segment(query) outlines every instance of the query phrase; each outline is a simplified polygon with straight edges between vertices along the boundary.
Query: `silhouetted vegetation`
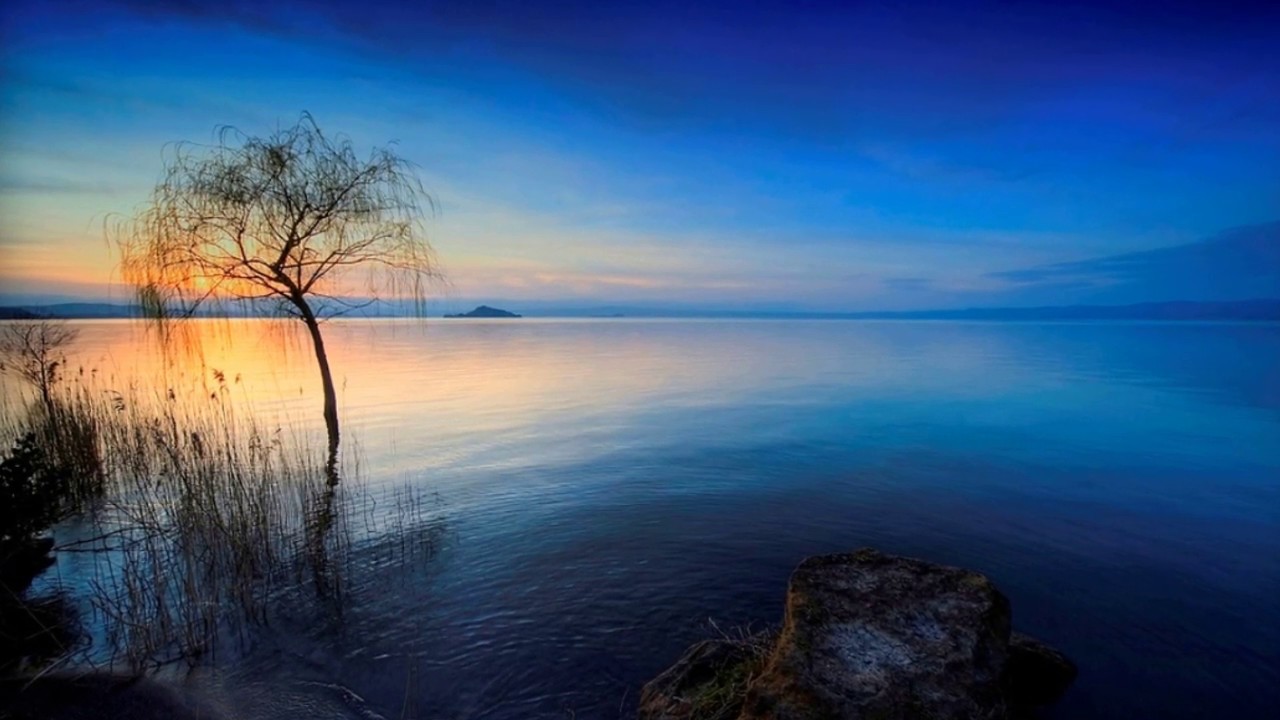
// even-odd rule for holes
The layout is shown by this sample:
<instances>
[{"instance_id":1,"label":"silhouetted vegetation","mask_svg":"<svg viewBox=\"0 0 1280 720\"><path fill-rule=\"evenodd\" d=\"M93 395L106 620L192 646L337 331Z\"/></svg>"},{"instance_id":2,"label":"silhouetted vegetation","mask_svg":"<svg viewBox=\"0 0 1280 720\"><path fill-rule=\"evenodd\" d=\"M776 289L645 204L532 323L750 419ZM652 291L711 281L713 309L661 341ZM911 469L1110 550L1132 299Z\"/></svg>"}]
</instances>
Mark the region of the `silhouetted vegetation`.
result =
<instances>
[{"instance_id":1,"label":"silhouetted vegetation","mask_svg":"<svg viewBox=\"0 0 1280 720\"><path fill-rule=\"evenodd\" d=\"M3 551L15 545L28 542L60 518L68 484L66 475L57 471L42 448L37 444L35 432L29 432L20 438L6 457L0 461L0 554L7 559L8 553Z\"/></svg>"},{"instance_id":2,"label":"silhouetted vegetation","mask_svg":"<svg viewBox=\"0 0 1280 720\"><path fill-rule=\"evenodd\" d=\"M77 338L77 331L58 321L43 320L7 324L0 328L0 370L30 384L40 399L26 412L26 424L9 429L14 444L0 463L0 592L4 592L4 609L6 617L21 609L15 604L37 574L50 565L49 544L36 538L70 511L78 510L101 491L102 469L95 428L65 410L54 393L66 362L64 351Z\"/></svg>"},{"instance_id":3,"label":"silhouetted vegetation","mask_svg":"<svg viewBox=\"0 0 1280 720\"><path fill-rule=\"evenodd\" d=\"M0 462L0 648L0 671L13 669L29 659L48 659L64 653L74 642L73 615L64 599L57 596L29 599L23 597L32 581L52 563L52 540L37 538L63 516L66 509L69 483L67 473L54 464L38 443L36 433L29 432L18 439L10 451Z\"/></svg>"},{"instance_id":4,"label":"silhouetted vegetation","mask_svg":"<svg viewBox=\"0 0 1280 720\"><path fill-rule=\"evenodd\" d=\"M74 639L61 601L22 598L30 583L51 561L48 553L92 553L91 577L78 577L76 601L93 614L93 642L81 660L141 671L174 661L197 662L254 624L266 622L279 603L307 595L329 611L341 613L351 561L352 521L363 517L373 552L406 558L432 553L441 531L412 492L392 500L399 517L383 528L369 515L352 515L351 507L374 504L356 475L340 487L339 434L336 393L321 329L322 321L367 306L381 296L412 299L418 312L435 268L423 221L434 206L408 164L385 147L359 158L346 138L326 136L306 114L297 125L261 139L223 128L212 147L179 144L167 157L165 175L138 214L111 227L126 280L136 285L142 314L157 323L163 342L186 338L173 321L192 318L202 307L246 303L256 315L267 309L299 320L307 330L322 379L327 447L325 458L238 410L225 375L213 370L215 386L106 388L81 375L67 383L65 351L77 338L76 330L54 320L20 322L0 327L0 369L30 385L35 397L17 402L10 395L0 437L15 444L0 468L0 550L12 550L15 581L5 586L6 610L0 630L19 654L0 660L8 670L30 657L70 654ZM40 535L71 513L77 515L75 539L55 545ZM350 300L352 287L364 288L363 300ZM26 643L36 636L58 642Z\"/></svg>"},{"instance_id":5,"label":"silhouetted vegetation","mask_svg":"<svg viewBox=\"0 0 1280 720\"><path fill-rule=\"evenodd\" d=\"M35 387L50 417L54 414L52 390L60 378L65 362L65 349L75 341L79 333L61 321L51 320L40 320L28 322L10 323L0 328L0 371L15 374Z\"/></svg>"},{"instance_id":6,"label":"silhouetted vegetation","mask_svg":"<svg viewBox=\"0 0 1280 720\"><path fill-rule=\"evenodd\" d=\"M67 398L57 396L55 389L62 380L67 362L65 352L78 338L79 332L62 321L46 319L32 322L9 323L0 328L0 371L25 381L36 391L39 402L26 413L28 421L21 433L26 435L15 450L15 456L34 463L37 456L46 469L35 484L42 497L56 499L55 506L69 505L69 509L78 509L102 492L103 470L97 431L93 417L67 405Z\"/></svg>"},{"instance_id":7,"label":"silhouetted vegetation","mask_svg":"<svg viewBox=\"0 0 1280 720\"><path fill-rule=\"evenodd\" d=\"M388 148L378 148L360 158L347 138L326 136L308 114L295 125L259 139L225 127L212 147L179 143L168 156L164 176L138 215L110 229L122 257L123 277L136 286L144 314L158 322L188 318L202 305L247 302L300 320L307 329L321 375L331 471L335 466L340 434L335 390L320 324L324 319L366 307L382 296L411 298L420 313L428 282L436 276L436 264L425 234L424 216L435 207L408 163ZM362 300L350 299L358 291Z\"/></svg>"},{"instance_id":8,"label":"silhouetted vegetation","mask_svg":"<svg viewBox=\"0 0 1280 720\"><path fill-rule=\"evenodd\" d=\"M424 515L426 505L411 495L391 499L400 516L383 529L374 519L349 512L351 507L374 504L355 470L341 488L326 482L330 472L320 456L279 429L266 429L236 407L234 382L213 370L213 387L201 382L186 389L129 387L111 391L84 374L53 388L49 415L42 400L31 402L25 413L6 413L0 436L18 438L0 469L0 515L4 535L1 543L22 581L6 582L0 627L16 655L7 661L10 668L22 657L47 656L49 647L70 653L75 637L63 611L72 605L49 597L22 599L24 589L51 561L48 554L92 553L91 576L77 578L77 599L92 618L97 637L78 657L81 661L143 671L171 662L200 662L224 639L242 637L255 624L267 622L278 604L301 602L329 614L342 612L354 536L370 537L383 562L431 555L441 527ZM35 539L51 525L71 513L78 513L76 539L59 544ZM359 534L350 523L363 520Z\"/></svg>"}]
</instances>

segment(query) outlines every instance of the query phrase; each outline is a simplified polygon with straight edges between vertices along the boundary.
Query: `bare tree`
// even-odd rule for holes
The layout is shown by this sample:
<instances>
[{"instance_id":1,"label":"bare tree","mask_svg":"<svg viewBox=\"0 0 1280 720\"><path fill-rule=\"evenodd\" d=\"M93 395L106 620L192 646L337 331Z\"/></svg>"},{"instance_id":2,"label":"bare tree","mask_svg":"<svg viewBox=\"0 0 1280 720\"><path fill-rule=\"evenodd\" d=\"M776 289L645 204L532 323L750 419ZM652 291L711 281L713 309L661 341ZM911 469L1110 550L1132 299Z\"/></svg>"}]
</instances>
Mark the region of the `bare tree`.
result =
<instances>
[{"instance_id":1,"label":"bare tree","mask_svg":"<svg viewBox=\"0 0 1280 720\"><path fill-rule=\"evenodd\" d=\"M436 207L408 163L389 148L374 148L366 158L357 154L348 138L326 136L307 113L294 126L261 138L223 127L212 147L180 143L166 155L165 172L148 201L134 216L108 229L121 254L122 276L136 287L141 306L147 317L161 322L188 317L204 306L246 302L255 312L264 308L299 319L308 331L321 375L330 464L335 464L340 437L336 393L321 328L322 321L382 299L410 300L419 313L430 281L437 277L433 253L425 234L424 217Z\"/></svg>"},{"instance_id":2,"label":"bare tree","mask_svg":"<svg viewBox=\"0 0 1280 720\"><path fill-rule=\"evenodd\" d=\"M11 372L34 386L39 393L49 418L54 418L56 414L51 390L58 381L65 363L65 349L77 339L79 332L62 321L52 320L39 320L7 323L0 332L0 371Z\"/></svg>"}]
</instances>

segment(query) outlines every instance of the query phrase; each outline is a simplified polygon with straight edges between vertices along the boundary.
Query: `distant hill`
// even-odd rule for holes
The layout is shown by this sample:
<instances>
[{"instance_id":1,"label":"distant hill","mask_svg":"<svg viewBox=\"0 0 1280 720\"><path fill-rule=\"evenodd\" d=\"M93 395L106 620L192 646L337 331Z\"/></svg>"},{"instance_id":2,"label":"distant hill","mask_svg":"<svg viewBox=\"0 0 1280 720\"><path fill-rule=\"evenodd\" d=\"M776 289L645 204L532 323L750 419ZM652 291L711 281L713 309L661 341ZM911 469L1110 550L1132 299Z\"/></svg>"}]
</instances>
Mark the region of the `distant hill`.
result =
<instances>
[{"instance_id":1,"label":"distant hill","mask_svg":"<svg viewBox=\"0 0 1280 720\"><path fill-rule=\"evenodd\" d=\"M908 311L837 312L736 310L708 310L671 308L606 306L590 307L551 306L537 312L538 317L588 317L685 318L840 319L1032 321L1134 320L1145 321L1280 321L1280 299L1258 299L1243 301L1206 302L1181 301L1144 303L1124 305L1088 305L1025 307L1003 307ZM136 318L141 316L139 306L107 303L60 303L62 304L7 306L0 307L0 319L32 319L44 317L68 319ZM518 318L522 315L486 305L480 305L470 312L444 315L447 318ZM222 316L239 317L274 316L267 308L244 307L225 312ZM385 307L377 316L385 317L410 316L411 312L401 307ZM213 314L201 313L202 318Z\"/></svg>"},{"instance_id":2,"label":"distant hill","mask_svg":"<svg viewBox=\"0 0 1280 720\"><path fill-rule=\"evenodd\" d=\"M135 304L121 304L90 302L70 302L40 305L9 306L0 309L0 313L9 312L22 312L34 317L61 319L120 319L141 318L143 315L141 307ZM270 312L244 306L229 306L208 310L201 308L194 316L203 318L214 317L247 317L270 316Z\"/></svg>"},{"instance_id":3,"label":"distant hill","mask_svg":"<svg viewBox=\"0 0 1280 720\"><path fill-rule=\"evenodd\" d=\"M61 303L45 305L32 305L0 307L0 318L9 319L28 319L41 318L74 319L129 318L140 316L139 306L102 303L79 302L81 303Z\"/></svg>"},{"instance_id":4,"label":"distant hill","mask_svg":"<svg viewBox=\"0 0 1280 720\"><path fill-rule=\"evenodd\" d=\"M655 318L723 318L797 320L818 319L889 320L969 320L1023 322L1038 321L1130 320L1137 321L1280 321L1280 298L1242 301L1204 302L1183 301L1142 303L1125 305L1094 305L944 309L905 311L823 312L815 311L713 310L609 306L592 308L552 309L537 314L552 317L614 317Z\"/></svg>"},{"instance_id":5,"label":"distant hill","mask_svg":"<svg viewBox=\"0 0 1280 720\"><path fill-rule=\"evenodd\" d=\"M1077 320L1134 320L1189 321L1224 320L1247 321L1280 321L1280 298L1242 301L1208 302L1179 301L1142 303L1125 305L1088 305L1011 308L971 308L967 309L897 312L855 313L851 317L872 319L955 319L1012 321Z\"/></svg>"},{"instance_id":6,"label":"distant hill","mask_svg":"<svg viewBox=\"0 0 1280 720\"><path fill-rule=\"evenodd\" d=\"M0 306L0 319L7 320L12 320L16 319L21 320L40 319L44 316L20 307L8 307Z\"/></svg>"},{"instance_id":7,"label":"distant hill","mask_svg":"<svg viewBox=\"0 0 1280 720\"><path fill-rule=\"evenodd\" d=\"M467 313L453 314L447 314L443 316L446 318L518 318L522 316L509 311L484 305L480 305L473 310Z\"/></svg>"}]
</instances>

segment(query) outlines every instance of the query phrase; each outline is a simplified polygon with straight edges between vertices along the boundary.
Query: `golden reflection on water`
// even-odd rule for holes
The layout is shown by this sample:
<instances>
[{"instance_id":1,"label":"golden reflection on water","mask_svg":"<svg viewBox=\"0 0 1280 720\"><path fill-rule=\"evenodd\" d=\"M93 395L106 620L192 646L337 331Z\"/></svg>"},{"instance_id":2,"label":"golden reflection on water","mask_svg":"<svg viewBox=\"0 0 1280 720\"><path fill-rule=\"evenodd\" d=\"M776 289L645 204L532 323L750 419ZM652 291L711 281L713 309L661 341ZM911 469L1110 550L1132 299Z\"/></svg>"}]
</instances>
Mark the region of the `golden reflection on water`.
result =
<instances>
[{"instance_id":1,"label":"golden reflection on water","mask_svg":"<svg viewBox=\"0 0 1280 720\"><path fill-rule=\"evenodd\" d=\"M392 409L424 403L451 418L475 412L477 422L499 406L507 417L497 424L508 425L547 413L631 408L660 397L666 402L707 403L765 389L766 383L781 387L836 375L842 384L886 385L928 382L930 377L979 377L986 348L972 347L973 338L939 339L947 351L930 353L928 373L911 360L924 350L904 354L890 336L849 327L846 341L822 347L804 341L804 323L780 323L766 332L754 323L679 321L580 321L523 319L510 321L431 320L335 321L323 329L345 413L367 418L376 407ZM81 336L68 353L69 381L91 382L104 391L136 385L140 390L177 391L216 390L218 371L259 412L292 414L320 404L318 370L301 324L286 320L186 320L184 337L166 345L143 323L125 320L75 321ZM0 379L8 397L20 390L12 378Z\"/></svg>"},{"instance_id":2,"label":"golden reflection on water","mask_svg":"<svg viewBox=\"0 0 1280 720\"><path fill-rule=\"evenodd\" d=\"M902 333L867 323L662 320L385 320L336 320L324 326L346 440L356 439L383 469L501 462L503 448L524 443L523 456L538 452L591 453L605 442L626 442L630 432L653 429L655 409L724 407L743 402L821 403L825 387L866 395L897 391L973 394L991 389L994 378L990 338L982 333L951 332L940 325L927 333ZM117 392L143 399L224 397L252 413L260 425L310 437L322 430L319 374L302 324L287 320L186 320L176 342L160 343L154 329L134 320L77 321L81 336L68 354L69 380L99 393ZM20 390L11 378L0 379L9 408ZM998 374L1001 384L1012 381L1008 368Z\"/></svg>"}]
</instances>

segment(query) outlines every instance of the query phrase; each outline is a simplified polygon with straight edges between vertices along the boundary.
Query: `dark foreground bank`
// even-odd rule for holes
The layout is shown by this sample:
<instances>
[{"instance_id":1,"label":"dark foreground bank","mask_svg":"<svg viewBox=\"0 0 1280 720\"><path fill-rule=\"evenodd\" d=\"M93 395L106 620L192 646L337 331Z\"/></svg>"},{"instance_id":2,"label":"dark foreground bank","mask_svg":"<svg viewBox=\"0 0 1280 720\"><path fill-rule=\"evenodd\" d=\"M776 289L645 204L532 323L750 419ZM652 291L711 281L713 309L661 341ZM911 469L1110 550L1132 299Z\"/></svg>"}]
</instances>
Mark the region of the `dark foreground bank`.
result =
<instances>
[{"instance_id":1,"label":"dark foreground bank","mask_svg":"<svg viewBox=\"0 0 1280 720\"><path fill-rule=\"evenodd\" d=\"M989 579L975 572L862 549L854 553L813 557L804 561L791 576L782 631L704 641L692 647L676 664L643 688L639 720L780 720L932 718L936 720L1032 718L1038 708L1056 702L1076 677L1075 665L1059 652L1027 636L1011 632L1010 604ZM14 720L104 718L170 719L376 717L357 697L337 691L329 698L313 693L259 693L247 688L214 694L206 684L194 693L179 683L98 673L64 674L0 679L0 717Z\"/></svg>"}]
</instances>

